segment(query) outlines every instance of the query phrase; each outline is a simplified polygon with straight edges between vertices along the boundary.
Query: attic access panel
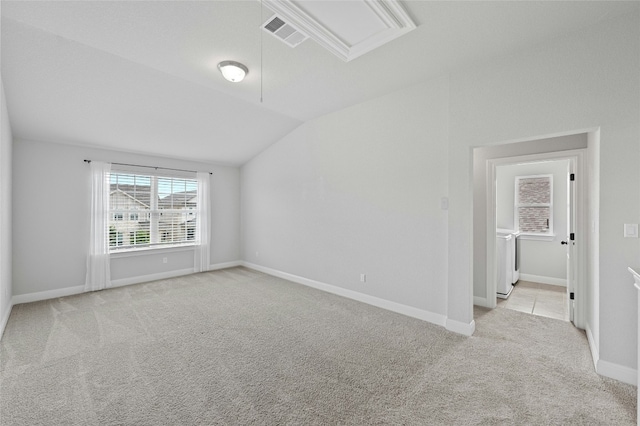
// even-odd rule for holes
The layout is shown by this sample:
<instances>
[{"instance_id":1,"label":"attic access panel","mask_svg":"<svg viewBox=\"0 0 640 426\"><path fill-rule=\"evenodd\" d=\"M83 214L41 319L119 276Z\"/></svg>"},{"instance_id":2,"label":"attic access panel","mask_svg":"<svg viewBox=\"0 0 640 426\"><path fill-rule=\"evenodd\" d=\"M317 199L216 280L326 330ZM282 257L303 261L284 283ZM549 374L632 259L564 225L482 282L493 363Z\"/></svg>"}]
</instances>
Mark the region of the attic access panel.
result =
<instances>
[{"instance_id":1,"label":"attic access panel","mask_svg":"<svg viewBox=\"0 0 640 426\"><path fill-rule=\"evenodd\" d=\"M398 0L361 0L339 1L315 0L265 0L263 4L276 14L277 19L281 20L302 34L309 37L334 54L347 62L373 50L413 30L416 26ZM275 17L271 17L263 26L264 29Z\"/></svg>"}]
</instances>

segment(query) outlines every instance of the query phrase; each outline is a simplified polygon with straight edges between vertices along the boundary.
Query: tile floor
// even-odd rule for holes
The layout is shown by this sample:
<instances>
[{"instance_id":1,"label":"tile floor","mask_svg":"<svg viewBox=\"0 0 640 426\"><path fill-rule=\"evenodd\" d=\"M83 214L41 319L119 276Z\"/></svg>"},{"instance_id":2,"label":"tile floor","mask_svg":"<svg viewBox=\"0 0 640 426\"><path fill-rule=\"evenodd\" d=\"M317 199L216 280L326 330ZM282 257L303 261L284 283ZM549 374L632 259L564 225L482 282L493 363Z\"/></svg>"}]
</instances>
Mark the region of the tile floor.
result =
<instances>
[{"instance_id":1,"label":"tile floor","mask_svg":"<svg viewBox=\"0 0 640 426\"><path fill-rule=\"evenodd\" d=\"M556 286L538 283L524 281L520 280L514 288L508 299L503 299L497 298L497 306L503 308L515 310L532 314L542 316L569 321L569 316L568 301L565 287Z\"/></svg>"}]
</instances>

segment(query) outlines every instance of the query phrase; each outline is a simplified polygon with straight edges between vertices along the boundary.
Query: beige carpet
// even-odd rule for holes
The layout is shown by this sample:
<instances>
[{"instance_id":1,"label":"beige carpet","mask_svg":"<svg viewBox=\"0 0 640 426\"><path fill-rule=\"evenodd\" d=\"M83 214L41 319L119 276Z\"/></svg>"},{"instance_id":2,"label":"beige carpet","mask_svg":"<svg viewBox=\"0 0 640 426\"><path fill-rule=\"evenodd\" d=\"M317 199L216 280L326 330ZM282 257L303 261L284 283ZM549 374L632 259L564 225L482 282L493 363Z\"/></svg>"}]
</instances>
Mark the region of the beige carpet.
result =
<instances>
[{"instance_id":1,"label":"beige carpet","mask_svg":"<svg viewBox=\"0 0 640 426\"><path fill-rule=\"evenodd\" d=\"M492 424L635 425L635 388L596 375L583 333L564 322L502 309L477 312L477 332L469 339L439 327L243 268L236 268L40 302L15 306L0 345L0 424L5 425L244 425L488 425Z\"/></svg>"}]
</instances>

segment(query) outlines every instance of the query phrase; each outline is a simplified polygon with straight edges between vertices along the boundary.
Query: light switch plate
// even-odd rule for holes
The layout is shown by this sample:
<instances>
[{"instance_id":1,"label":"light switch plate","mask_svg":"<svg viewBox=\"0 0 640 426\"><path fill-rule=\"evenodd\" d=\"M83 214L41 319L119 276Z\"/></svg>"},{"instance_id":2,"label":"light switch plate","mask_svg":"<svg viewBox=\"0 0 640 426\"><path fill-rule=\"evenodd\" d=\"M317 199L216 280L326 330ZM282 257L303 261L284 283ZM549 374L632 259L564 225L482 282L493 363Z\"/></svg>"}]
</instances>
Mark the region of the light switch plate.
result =
<instances>
[{"instance_id":1,"label":"light switch plate","mask_svg":"<svg viewBox=\"0 0 640 426\"><path fill-rule=\"evenodd\" d=\"M627 238L638 238L638 224L624 224L624 237Z\"/></svg>"}]
</instances>

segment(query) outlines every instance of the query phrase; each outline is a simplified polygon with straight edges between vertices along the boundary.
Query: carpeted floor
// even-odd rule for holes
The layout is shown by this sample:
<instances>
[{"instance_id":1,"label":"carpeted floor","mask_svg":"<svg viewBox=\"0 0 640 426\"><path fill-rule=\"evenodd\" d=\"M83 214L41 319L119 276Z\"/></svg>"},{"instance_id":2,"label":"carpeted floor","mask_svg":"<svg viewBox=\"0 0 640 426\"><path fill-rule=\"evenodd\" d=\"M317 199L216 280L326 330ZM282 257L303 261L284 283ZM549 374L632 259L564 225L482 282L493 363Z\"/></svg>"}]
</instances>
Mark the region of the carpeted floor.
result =
<instances>
[{"instance_id":1,"label":"carpeted floor","mask_svg":"<svg viewBox=\"0 0 640 426\"><path fill-rule=\"evenodd\" d=\"M19 425L445 425L537 424L542 425L635 425L636 388L596 375L584 334L565 322L503 309L476 311L477 332L470 339L447 331L443 328L243 268L235 268L34 303L14 306L0 348L0 425Z\"/></svg>"}]
</instances>

